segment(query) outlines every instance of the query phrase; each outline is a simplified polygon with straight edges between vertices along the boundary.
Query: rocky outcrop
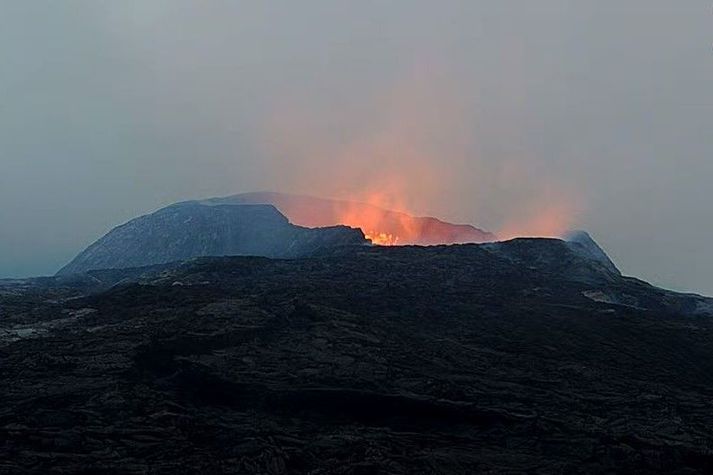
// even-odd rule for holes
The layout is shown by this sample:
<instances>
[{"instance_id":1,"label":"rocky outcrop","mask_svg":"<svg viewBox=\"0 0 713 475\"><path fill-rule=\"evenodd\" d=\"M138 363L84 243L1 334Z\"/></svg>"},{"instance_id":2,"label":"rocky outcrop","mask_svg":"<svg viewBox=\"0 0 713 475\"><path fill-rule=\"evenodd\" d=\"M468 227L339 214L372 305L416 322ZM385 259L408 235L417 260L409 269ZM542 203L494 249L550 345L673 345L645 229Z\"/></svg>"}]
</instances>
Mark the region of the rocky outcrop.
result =
<instances>
[{"instance_id":1,"label":"rocky outcrop","mask_svg":"<svg viewBox=\"0 0 713 475\"><path fill-rule=\"evenodd\" d=\"M272 205L226 205L206 206L196 202L187 202L170 206L133 220L112 230L81 253L57 274L64 275L88 271L93 269L137 267L183 260L200 256L252 255L279 258L305 257L325 247L368 243L360 230L342 226L313 229L293 225Z\"/></svg>"},{"instance_id":2,"label":"rocky outcrop","mask_svg":"<svg viewBox=\"0 0 713 475\"><path fill-rule=\"evenodd\" d=\"M586 231L580 230L574 230L565 234L564 239L569 245L571 249L583 256L599 263L610 272L621 275L621 273L606 253L594 240Z\"/></svg>"}]
</instances>

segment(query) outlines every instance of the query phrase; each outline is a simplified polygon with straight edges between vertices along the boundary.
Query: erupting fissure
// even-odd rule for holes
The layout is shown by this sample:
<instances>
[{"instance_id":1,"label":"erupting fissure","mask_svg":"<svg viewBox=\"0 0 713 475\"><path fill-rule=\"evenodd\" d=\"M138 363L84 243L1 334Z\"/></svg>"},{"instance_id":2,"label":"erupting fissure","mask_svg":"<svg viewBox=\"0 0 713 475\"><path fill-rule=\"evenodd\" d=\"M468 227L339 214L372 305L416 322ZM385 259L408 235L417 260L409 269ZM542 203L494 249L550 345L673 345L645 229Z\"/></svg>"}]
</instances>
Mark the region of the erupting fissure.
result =
<instances>
[{"instance_id":1,"label":"erupting fissure","mask_svg":"<svg viewBox=\"0 0 713 475\"><path fill-rule=\"evenodd\" d=\"M366 202L326 199L300 195L270 192L255 192L205 200L201 203L214 205L225 204L272 204L294 224L307 227L321 227L343 225L361 229L365 236L375 245L389 246L400 245L430 245L495 241L497 236L470 225L448 223L432 217L417 217L401 211L396 211L374 204L382 202L377 195Z\"/></svg>"},{"instance_id":2,"label":"erupting fissure","mask_svg":"<svg viewBox=\"0 0 713 475\"><path fill-rule=\"evenodd\" d=\"M381 232L369 231L364 233L366 239L371 240L372 244L377 245L386 246L399 245L399 237L389 233Z\"/></svg>"}]
</instances>

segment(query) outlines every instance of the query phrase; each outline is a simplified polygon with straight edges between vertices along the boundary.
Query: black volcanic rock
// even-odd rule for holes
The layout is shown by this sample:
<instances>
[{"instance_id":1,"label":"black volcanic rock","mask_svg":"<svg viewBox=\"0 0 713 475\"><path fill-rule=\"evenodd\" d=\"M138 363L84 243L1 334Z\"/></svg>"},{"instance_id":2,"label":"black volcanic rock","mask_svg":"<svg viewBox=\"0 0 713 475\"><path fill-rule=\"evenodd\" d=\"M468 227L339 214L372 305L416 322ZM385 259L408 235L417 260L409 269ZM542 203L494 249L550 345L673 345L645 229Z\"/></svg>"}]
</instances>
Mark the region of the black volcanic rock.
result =
<instances>
[{"instance_id":1,"label":"black volcanic rock","mask_svg":"<svg viewBox=\"0 0 713 475\"><path fill-rule=\"evenodd\" d=\"M0 418L0 471L128 472L391 473L538 472L708 472L713 463L709 450L713 413L708 402L713 386L709 336L713 319L696 317L690 310L711 300L667 292L621 276L561 240L521 239L492 245L387 248L371 247L327 248L311 259L275 260L254 257L204 258L149 268L90 272L82 276L0 283L0 367L4 380ZM86 293L100 282L112 287L98 294Z\"/></svg>"},{"instance_id":2,"label":"black volcanic rock","mask_svg":"<svg viewBox=\"0 0 713 475\"><path fill-rule=\"evenodd\" d=\"M86 249L60 271L58 275L66 275L95 269L136 267L178 261L200 256L251 255L282 258L307 256L324 247L368 243L360 230L342 226L312 229L293 225L272 205L229 205L205 206L196 202L187 202L170 206L132 220L114 229Z\"/></svg>"},{"instance_id":3,"label":"black volcanic rock","mask_svg":"<svg viewBox=\"0 0 713 475\"><path fill-rule=\"evenodd\" d=\"M621 273L592 239L587 236L588 240L585 245L575 241L546 238L518 238L508 241L482 244L481 247L525 269L541 269L553 274L558 278L570 281L576 281L596 283L616 281L621 278Z\"/></svg>"},{"instance_id":4,"label":"black volcanic rock","mask_svg":"<svg viewBox=\"0 0 713 475\"><path fill-rule=\"evenodd\" d=\"M422 247L326 246L309 258L275 260L262 257L204 257L146 268L90 271L85 274L0 282L0 473L344 473L711 473L713 469L713 344L712 299L669 292L623 276L570 243L553 239L519 239L495 244Z\"/></svg>"}]
</instances>

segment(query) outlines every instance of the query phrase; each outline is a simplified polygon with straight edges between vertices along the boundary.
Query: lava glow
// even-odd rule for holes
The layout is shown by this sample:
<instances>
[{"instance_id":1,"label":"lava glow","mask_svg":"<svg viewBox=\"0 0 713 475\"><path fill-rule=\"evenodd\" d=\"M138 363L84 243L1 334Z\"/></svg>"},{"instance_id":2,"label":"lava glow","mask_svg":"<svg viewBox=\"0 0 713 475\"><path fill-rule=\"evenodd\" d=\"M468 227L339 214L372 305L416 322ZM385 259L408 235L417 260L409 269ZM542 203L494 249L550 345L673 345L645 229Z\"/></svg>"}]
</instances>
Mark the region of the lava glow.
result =
<instances>
[{"instance_id":1,"label":"lava glow","mask_svg":"<svg viewBox=\"0 0 713 475\"><path fill-rule=\"evenodd\" d=\"M388 246L397 245L399 244L399 237L393 235L389 233L381 232L369 231L364 233L366 239L370 240L374 245Z\"/></svg>"},{"instance_id":2,"label":"lava glow","mask_svg":"<svg viewBox=\"0 0 713 475\"><path fill-rule=\"evenodd\" d=\"M375 245L431 245L482 242L519 237L556 237L571 228L578 207L577 193L553 174L541 173L537 158L515 149L511 155L507 142L514 131L497 129L487 119L472 115L465 106L463 93L472 90L434 57L418 61L384 89L339 108L320 109L303 97L286 97L276 101L272 112L267 115L264 132L265 157L274 157L272 181L282 189L338 198L333 200L275 197L273 204L295 224L310 227L345 225L360 229ZM421 218L412 213L432 209L451 209L449 216L462 216L477 225L485 225L495 232L490 234L470 225L450 224L434 218ZM492 128L495 139L503 139L503 152L488 158L481 151L492 148L479 142L478 133Z\"/></svg>"},{"instance_id":3,"label":"lava glow","mask_svg":"<svg viewBox=\"0 0 713 475\"><path fill-rule=\"evenodd\" d=\"M382 201L371 196L367 203L351 202L345 202L335 210L337 216L335 221L340 224L358 228L364 232L365 238L370 240L375 245L388 246L414 242L418 239L418 230L414 227L411 217L403 213L397 212L390 212L380 207Z\"/></svg>"},{"instance_id":4,"label":"lava glow","mask_svg":"<svg viewBox=\"0 0 713 475\"><path fill-rule=\"evenodd\" d=\"M305 196L265 192L240 195L239 202L245 204L272 204L286 216L293 224L309 227L319 227L343 225L361 229L366 238L376 245L390 246L397 245L429 245L494 241L496 236L469 225L447 223L435 218L427 217L416 217L402 211L392 210L404 208L399 206L393 206L377 196L372 196L363 201L334 200ZM388 210L385 206L394 207Z\"/></svg>"}]
</instances>

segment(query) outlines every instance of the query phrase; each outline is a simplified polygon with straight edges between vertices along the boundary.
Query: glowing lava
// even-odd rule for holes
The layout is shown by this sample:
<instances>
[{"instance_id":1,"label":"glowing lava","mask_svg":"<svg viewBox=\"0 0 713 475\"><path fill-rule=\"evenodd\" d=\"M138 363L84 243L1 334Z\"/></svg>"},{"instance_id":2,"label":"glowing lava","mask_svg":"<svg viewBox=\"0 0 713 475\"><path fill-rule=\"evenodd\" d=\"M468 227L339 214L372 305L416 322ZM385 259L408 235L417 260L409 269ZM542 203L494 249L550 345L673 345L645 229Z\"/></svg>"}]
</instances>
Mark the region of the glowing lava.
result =
<instances>
[{"instance_id":1,"label":"glowing lava","mask_svg":"<svg viewBox=\"0 0 713 475\"><path fill-rule=\"evenodd\" d=\"M364 233L366 239L371 240L372 244L376 245L387 246L398 245L399 241L399 237L389 233L369 231Z\"/></svg>"}]
</instances>

